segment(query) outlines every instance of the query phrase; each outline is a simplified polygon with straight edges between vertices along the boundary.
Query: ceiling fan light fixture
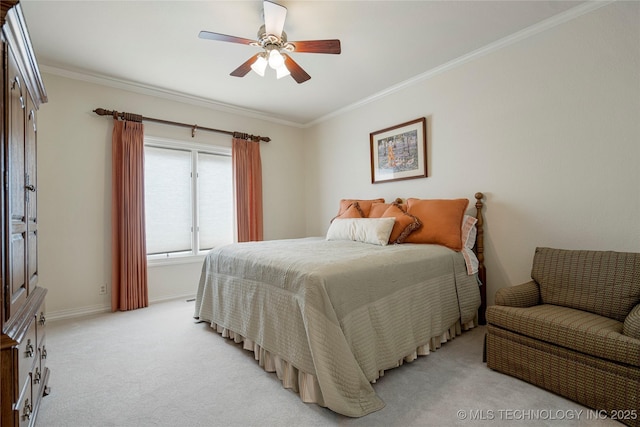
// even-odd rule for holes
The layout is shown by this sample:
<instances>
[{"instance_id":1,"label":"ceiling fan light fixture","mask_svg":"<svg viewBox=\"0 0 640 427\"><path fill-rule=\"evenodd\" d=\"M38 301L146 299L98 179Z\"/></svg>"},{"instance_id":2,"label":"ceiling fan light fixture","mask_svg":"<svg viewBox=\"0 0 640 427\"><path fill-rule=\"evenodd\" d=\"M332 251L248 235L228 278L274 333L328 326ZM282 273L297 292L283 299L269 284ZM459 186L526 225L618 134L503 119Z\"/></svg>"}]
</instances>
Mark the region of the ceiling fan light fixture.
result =
<instances>
[{"instance_id":1,"label":"ceiling fan light fixture","mask_svg":"<svg viewBox=\"0 0 640 427\"><path fill-rule=\"evenodd\" d=\"M278 70L279 68L284 66L284 57L283 57L278 49L271 49L269 52L269 57L268 61L269 65L272 69Z\"/></svg>"},{"instance_id":2,"label":"ceiling fan light fixture","mask_svg":"<svg viewBox=\"0 0 640 427\"><path fill-rule=\"evenodd\" d=\"M284 64L276 69L276 73L277 79L288 76L291 74L290 72Z\"/></svg>"},{"instance_id":3,"label":"ceiling fan light fixture","mask_svg":"<svg viewBox=\"0 0 640 427\"><path fill-rule=\"evenodd\" d=\"M268 64L268 62L265 57L263 53L257 57L257 58L255 62L251 65L251 69L255 72L262 77L264 77L266 68Z\"/></svg>"}]
</instances>

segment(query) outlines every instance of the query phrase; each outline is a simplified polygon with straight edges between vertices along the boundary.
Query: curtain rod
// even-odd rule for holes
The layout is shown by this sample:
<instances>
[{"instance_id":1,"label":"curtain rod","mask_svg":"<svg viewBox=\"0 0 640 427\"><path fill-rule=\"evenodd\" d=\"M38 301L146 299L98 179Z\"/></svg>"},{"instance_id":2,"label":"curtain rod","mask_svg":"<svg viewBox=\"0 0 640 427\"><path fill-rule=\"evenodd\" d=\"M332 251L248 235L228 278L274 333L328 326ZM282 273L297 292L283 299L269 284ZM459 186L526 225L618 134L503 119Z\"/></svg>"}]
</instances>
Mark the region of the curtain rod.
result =
<instances>
[{"instance_id":1,"label":"curtain rod","mask_svg":"<svg viewBox=\"0 0 640 427\"><path fill-rule=\"evenodd\" d=\"M170 125L192 128L192 137L195 137L196 130L203 130L231 135L235 138L246 139L258 142L259 141L268 142L272 140L268 137L258 136L240 132L235 132L222 130L183 123L165 120L146 117L141 115L132 113L120 112L113 110L107 110L102 108L98 108L92 111L98 115L103 116L111 116L115 119L119 118L123 120L133 121L135 122L150 121Z\"/></svg>"}]
</instances>

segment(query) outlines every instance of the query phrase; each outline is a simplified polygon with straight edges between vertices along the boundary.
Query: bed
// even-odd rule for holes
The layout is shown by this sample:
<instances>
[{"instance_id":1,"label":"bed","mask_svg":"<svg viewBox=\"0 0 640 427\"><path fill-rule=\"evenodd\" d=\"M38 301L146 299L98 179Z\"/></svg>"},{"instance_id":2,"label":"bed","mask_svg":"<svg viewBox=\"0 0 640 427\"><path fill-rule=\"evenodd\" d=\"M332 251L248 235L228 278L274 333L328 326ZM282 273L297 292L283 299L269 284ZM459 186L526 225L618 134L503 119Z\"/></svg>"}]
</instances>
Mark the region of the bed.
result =
<instances>
[{"instance_id":1,"label":"bed","mask_svg":"<svg viewBox=\"0 0 640 427\"><path fill-rule=\"evenodd\" d=\"M194 318L208 323L223 336L234 340L255 353L255 358L266 371L275 372L285 387L297 391L303 401L316 403L346 416L360 417L385 407L371 385L385 372L439 348L441 344L484 321L485 298L483 245L482 194L477 192L473 232L475 242L468 246L474 249L475 268L470 264L464 250L455 250L441 244L411 243L406 235L403 244L374 244L356 239L329 238L334 224L373 223L344 218L352 203L333 221L327 236L257 242L236 243L211 250L205 259L196 297ZM367 209L357 209L359 215L374 215L369 205ZM382 217L379 222L398 224L400 220L386 221ZM403 210L408 215L411 210L404 205Z\"/></svg>"}]
</instances>

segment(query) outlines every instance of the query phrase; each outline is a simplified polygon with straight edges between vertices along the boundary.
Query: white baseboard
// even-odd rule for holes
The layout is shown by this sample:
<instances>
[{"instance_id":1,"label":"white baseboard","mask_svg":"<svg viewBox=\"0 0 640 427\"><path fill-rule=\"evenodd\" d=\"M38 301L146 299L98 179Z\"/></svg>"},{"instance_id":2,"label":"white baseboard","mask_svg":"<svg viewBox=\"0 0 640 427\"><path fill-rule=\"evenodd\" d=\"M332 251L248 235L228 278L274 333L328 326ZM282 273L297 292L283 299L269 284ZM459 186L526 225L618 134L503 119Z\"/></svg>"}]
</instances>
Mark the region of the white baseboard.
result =
<instances>
[{"instance_id":1,"label":"white baseboard","mask_svg":"<svg viewBox=\"0 0 640 427\"><path fill-rule=\"evenodd\" d=\"M111 305L92 305L83 307L56 311L47 311L46 316L48 321L52 321L83 317L97 314L106 313L111 311ZM150 299L148 303L153 304L177 300L187 300L196 298L194 294L186 294L188 295L172 296L167 296Z\"/></svg>"},{"instance_id":2,"label":"white baseboard","mask_svg":"<svg viewBox=\"0 0 640 427\"><path fill-rule=\"evenodd\" d=\"M55 311L46 311L46 317L48 321L53 321L74 318L81 317L103 313L111 311L111 307L102 305L91 305L93 306L88 306L70 309Z\"/></svg>"}]
</instances>

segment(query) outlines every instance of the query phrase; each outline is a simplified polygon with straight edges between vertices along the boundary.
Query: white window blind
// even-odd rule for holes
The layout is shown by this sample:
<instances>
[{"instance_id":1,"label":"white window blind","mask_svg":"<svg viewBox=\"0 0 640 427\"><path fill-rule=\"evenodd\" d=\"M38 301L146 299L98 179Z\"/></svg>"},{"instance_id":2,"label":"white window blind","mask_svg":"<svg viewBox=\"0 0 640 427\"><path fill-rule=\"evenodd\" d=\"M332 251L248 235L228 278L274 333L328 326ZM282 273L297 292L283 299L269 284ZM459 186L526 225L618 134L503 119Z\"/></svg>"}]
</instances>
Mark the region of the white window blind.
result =
<instances>
[{"instance_id":1,"label":"white window blind","mask_svg":"<svg viewBox=\"0 0 640 427\"><path fill-rule=\"evenodd\" d=\"M172 149L145 146L145 205L147 254L191 251L192 243L191 229L192 225L191 175L192 161L190 152Z\"/></svg>"},{"instance_id":2,"label":"white window blind","mask_svg":"<svg viewBox=\"0 0 640 427\"><path fill-rule=\"evenodd\" d=\"M208 250L216 246L233 242L233 208L233 203L231 163L231 157L198 152L198 198L199 250Z\"/></svg>"},{"instance_id":3,"label":"white window blind","mask_svg":"<svg viewBox=\"0 0 640 427\"><path fill-rule=\"evenodd\" d=\"M204 151L201 145L146 141L145 150L145 204L147 255L155 259L174 256L195 255L220 245L232 243L234 239L234 232L232 170L230 150L221 148Z\"/></svg>"}]
</instances>

